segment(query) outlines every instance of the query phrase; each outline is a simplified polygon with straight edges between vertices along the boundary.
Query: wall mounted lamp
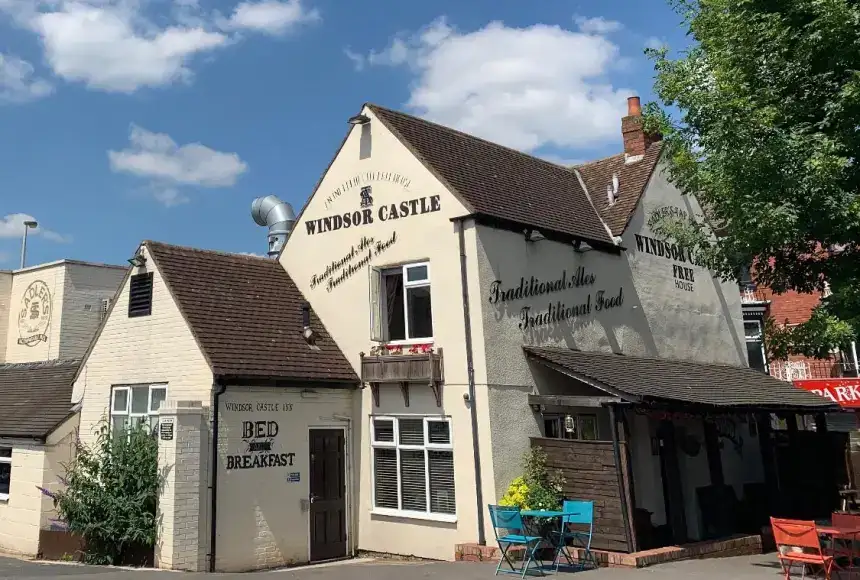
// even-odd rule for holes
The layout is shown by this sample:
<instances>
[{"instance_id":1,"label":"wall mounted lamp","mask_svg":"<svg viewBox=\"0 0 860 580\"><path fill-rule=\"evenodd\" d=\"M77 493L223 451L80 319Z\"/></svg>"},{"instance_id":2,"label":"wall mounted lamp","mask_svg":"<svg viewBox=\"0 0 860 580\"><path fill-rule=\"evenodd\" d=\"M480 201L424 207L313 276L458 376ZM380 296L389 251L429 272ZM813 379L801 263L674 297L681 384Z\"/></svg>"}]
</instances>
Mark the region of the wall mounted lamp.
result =
<instances>
[{"instance_id":1,"label":"wall mounted lamp","mask_svg":"<svg viewBox=\"0 0 860 580\"><path fill-rule=\"evenodd\" d=\"M143 267L146 262L146 257L141 254L136 254L135 256L127 260L129 264L135 267Z\"/></svg>"},{"instance_id":2,"label":"wall mounted lamp","mask_svg":"<svg viewBox=\"0 0 860 580\"><path fill-rule=\"evenodd\" d=\"M363 114L358 114L353 116L348 119L348 123L352 125L362 125L366 124L370 122L370 118Z\"/></svg>"}]
</instances>

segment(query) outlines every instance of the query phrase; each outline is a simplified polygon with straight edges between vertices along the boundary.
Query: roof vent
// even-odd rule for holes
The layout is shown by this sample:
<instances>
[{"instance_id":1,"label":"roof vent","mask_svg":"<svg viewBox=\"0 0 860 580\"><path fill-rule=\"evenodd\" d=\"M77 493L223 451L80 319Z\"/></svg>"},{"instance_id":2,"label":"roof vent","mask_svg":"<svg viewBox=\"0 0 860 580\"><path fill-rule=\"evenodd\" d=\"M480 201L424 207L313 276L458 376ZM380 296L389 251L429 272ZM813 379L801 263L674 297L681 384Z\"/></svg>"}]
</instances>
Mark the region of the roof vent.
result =
<instances>
[{"instance_id":1,"label":"roof vent","mask_svg":"<svg viewBox=\"0 0 860 580\"><path fill-rule=\"evenodd\" d=\"M252 203L251 216L258 225L268 227L268 257L276 258L287 239L296 221L296 216L291 204L280 200L275 194L255 199Z\"/></svg>"},{"instance_id":2,"label":"roof vent","mask_svg":"<svg viewBox=\"0 0 860 580\"><path fill-rule=\"evenodd\" d=\"M612 178L611 184L607 185L607 201L610 206L616 203L618 197L619 183L619 179L617 173L613 173Z\"/></svg>"}]
</instances>

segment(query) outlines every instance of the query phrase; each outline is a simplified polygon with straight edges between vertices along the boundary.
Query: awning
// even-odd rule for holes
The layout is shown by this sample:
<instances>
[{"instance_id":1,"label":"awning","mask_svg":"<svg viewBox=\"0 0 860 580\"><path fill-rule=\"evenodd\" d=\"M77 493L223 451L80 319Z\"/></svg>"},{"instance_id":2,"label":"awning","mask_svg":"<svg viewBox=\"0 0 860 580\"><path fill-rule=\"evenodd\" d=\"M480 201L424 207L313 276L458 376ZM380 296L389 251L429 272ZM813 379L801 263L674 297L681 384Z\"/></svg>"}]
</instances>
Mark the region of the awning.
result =
<instances>
[{"instance_id":1,"label":"awning","mask_svg":"<svg viewBox=\"0 0 860 580\"><path fill-rule=\"evenodd\" d=\"M733 366L572 350L563 348L524 346L524 350L529 358L610 395L632 403L682 402L688 404L748 410L794 410L800 412L821 412L839 408L828 400L753 369Z\"/></svg>"},{"instance_id":2,"label":"awning","mask_svg":"<svg viewBox=\"0 0 860 580\"><path fill-rule=\"evenodd\" d=\"M822 397L847 409L860 409L860 378L829 378L827 379L817 379L797 380L793 381L794 385L802 389L810 392Z\"/></svg>"}]
</instances>

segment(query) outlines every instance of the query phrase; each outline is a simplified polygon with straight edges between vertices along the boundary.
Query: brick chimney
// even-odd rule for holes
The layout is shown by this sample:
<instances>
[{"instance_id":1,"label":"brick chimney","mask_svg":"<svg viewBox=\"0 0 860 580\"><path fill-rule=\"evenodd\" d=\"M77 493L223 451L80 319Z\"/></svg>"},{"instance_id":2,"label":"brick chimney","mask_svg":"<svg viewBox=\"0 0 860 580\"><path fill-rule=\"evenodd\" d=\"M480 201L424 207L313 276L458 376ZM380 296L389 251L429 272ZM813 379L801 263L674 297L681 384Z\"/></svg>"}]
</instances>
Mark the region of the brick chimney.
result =
<instances>
[{"instance_id":1,"label":"brick chimney","mask_svg":"<svg viewBox=\"0 0 860 580\"><path fill-rule=\"evenodd\" d=\"M644 155L646 150L649 145L662 139L662 136L658 134L646 134L643 128L642 122L640 98L637 96L628 97L628 115L622 118L622 131L624 146L624 150L626 158L639 158Z\"/></svg>"}]
</instances>

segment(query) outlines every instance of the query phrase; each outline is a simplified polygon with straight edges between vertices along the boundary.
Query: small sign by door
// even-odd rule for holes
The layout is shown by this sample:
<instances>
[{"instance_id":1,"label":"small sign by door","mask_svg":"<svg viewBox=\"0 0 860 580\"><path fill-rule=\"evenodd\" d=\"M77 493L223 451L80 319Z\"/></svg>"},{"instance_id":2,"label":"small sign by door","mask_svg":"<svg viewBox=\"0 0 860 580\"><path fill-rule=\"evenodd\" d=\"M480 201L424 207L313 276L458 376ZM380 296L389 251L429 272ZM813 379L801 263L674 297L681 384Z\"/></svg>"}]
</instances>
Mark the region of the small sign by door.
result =
<instances>
[{"instance_id":1,"label":"small sign by door","mask_svg":"<svg viewBox=\"0 0 860 580\"><path fill-rule=\"evenodd\" d=\"M174 418L165 418L160 420L159 425L159 433L161 441L169 441L173 440L174 436Z\"/></svg>"}]
</instances>

